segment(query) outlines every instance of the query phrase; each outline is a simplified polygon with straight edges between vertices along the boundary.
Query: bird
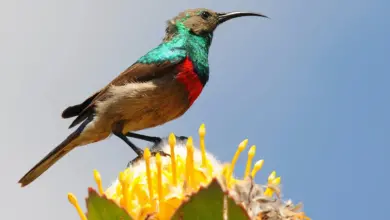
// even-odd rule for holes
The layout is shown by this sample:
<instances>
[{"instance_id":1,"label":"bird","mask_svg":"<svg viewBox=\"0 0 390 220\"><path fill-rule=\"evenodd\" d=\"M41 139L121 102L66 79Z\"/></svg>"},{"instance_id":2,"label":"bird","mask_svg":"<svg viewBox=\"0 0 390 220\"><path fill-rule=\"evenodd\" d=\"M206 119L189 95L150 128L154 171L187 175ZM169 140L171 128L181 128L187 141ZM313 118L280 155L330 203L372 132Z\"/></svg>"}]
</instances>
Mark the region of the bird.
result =
<instances>
[{"instance_id":1,"label":"bird","mask_svg":"<svg viewBox=\"0 0 390 220\"><path fill-rule=\"evenodd\" d=\"M133 144L128 138L134 138L154 142L160 142L161 138L133 133L141 130L162 125L180 117L191 107L206 85L209 79L209 67L208 56L215 29L220 25L231 19L246 16L268 17L260 13L235 11L225 13L221 13L205 8L184 10L168 21L165 31L165 35L161 43L141 57L103 88L92 95L79 104L67 107L62 113L62 118L66 119L75 117L68 129L79 126L62 142L50 152L23 176L19 181L22 187L26 186L35 180L45 172L61 158L77 147L83 146L103 140L112 135L118 137L133 149L138 156L143 155L143 150Z\"/></svg>"}]
</instances>

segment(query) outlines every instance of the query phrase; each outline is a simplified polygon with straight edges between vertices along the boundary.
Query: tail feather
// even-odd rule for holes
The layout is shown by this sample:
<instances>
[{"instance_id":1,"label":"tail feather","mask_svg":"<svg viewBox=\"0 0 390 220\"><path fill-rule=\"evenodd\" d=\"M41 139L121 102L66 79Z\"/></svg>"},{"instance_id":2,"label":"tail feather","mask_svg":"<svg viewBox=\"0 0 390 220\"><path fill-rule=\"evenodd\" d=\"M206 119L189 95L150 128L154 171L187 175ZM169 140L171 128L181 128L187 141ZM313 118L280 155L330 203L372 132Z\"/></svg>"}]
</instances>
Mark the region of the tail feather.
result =
<instances>
[{"instance_id":1,"label":"tail feather","mask_svg":"<svg viewBox=\"0 0 390 220\"><path fill-rule=\"evenodd\" d=\"M88 107L92 102L95 97L100 93L98 92L93 95L80 104L67 107L62 113L62 118L69 118L77 116L81 113L82 113L84 109Z\"/></svg>"},{"instance_id":2,"label":"tail feather","mask_svg":"<svg viewBox=\"0 0 390 220\"><path fill-rule=\"evenodd\" d=\"M19 180L20 185L23 187L31 183L32 182L47 170L55 163L78 145L75 140L80 134L82 130L83 129L78 129L68 136L65 140L49 153L39 162L29 171Z\"/></svg>"}]
</instances>

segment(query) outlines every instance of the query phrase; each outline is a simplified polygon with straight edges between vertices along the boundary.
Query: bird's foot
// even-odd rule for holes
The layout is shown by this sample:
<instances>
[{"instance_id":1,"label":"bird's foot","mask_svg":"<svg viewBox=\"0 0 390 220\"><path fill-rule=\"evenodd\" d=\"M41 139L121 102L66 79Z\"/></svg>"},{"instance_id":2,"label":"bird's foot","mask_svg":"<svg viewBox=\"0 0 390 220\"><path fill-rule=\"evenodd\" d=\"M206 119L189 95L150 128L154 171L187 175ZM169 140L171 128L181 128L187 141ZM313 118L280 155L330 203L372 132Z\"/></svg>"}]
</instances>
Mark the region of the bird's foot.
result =
<instances>
[{"instance_id":1,"label":"bird's foot","mask_svg":"<svg viewBox=\"0 0 390 220\"><path fill-rule=\"evenodd\" d=\"M151 154L152 156L156 156L157 153L160 153L161 156L169 156L171 155L167 153L162 150L163 149L163 145L167 143L167 138L163 138L152 136L143 135L130 132L126 134L124 134L128 137L134 138L146 141L152 142L154 145L150 148ZM140 160L143 159L143 155L143 150L140 149L142 153L137 155L137 157L130 161L127 165L127 167L131 166L131 165ZM178 143L182 142L183 145L187 141L188 137L184 136L175 136L176 138L176 143Z\"/></svg>"},{"instance_id":2,"label":"bird's foot","mask_svg":"<svg viewBox=\"0 0 390 220\"><path fill-rule=\"evenodd\" d=\"M187 141L188 139L188 137L186 136L175 136L176 138L176 140L181 141Z\"/></svg>"},{"instance_id":3,"label":"bird's foot","mask_svg":"<svg viewBox=\"0 0 390 220\"><path fill-rule=\"evenodd\" d=\"M160 143L162 140L162 138L153 136L149 136L135 133L131 132L128 132L125 136L138 139L146 141L155 143L156 144Z\"/></svg>"},{"instance_id":4,"label":"bird's foot","mask_svg":"<svg viewBox=\"0 0 390 220\"><path fill-rule=\"evenodd\" d=\"M134 138L150 142L154 143L154 146L158 146L160 144L164 141L164 139L159 137L153 136L149 136L135 133L131 132L128 132L128 133L124 135L131 138ZM189 138L188 137L184 136L175 136L177 141L185 141Z\"/></svg>"},{"instance_id":5,"label":"bird's foot","mask_svg":"<svg viewBox=\"0 0 390 220\"><path fill-rule=\"evenodd\" d=\"M114 136L115 135L125 142L128 146L129 145L138 156L142 156L143 155L143 151L142 149L138 147L129 140L126 136L119 132L114 132Z\"/></svg>"},{"instance_id":6,"label":"bird's foot","mask_svg":"<svg viewBox=\"0 0 390 220\"><path fill-rule=\"evenodd\" d=\"M161 156L169 156L170 158L170 154L167 153L163 151L159 150L157 151L151 151L151 156L153 156L153 157L157 155L158 152ZM135 163L143 159L143 155L139 155L141 156L138 156L132 160L128 162L127 167L129 167Z\"/></svg>"}]
</instances>

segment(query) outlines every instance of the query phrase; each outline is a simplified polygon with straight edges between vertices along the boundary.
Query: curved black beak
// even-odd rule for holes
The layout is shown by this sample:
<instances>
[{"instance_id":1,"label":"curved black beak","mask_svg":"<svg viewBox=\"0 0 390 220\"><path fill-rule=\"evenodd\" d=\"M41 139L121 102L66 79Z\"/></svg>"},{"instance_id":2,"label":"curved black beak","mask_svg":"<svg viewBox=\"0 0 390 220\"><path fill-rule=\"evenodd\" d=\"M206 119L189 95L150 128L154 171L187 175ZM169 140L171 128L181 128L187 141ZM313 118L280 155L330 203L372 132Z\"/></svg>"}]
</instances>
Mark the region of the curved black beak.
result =
<instances>
[{"instance_id":1,"label":"curved black beak","mask_svg":"<svg viewBox=\"0 0 390 220\"><path fill-rule=\"evenodd\" d=\"M230 12L226 13L218 13L218 24L220 24L231 19L246 16L255 16L268 18L268 17L264 15L259 13L247 12Z\"/></svg>"}]
</instances>

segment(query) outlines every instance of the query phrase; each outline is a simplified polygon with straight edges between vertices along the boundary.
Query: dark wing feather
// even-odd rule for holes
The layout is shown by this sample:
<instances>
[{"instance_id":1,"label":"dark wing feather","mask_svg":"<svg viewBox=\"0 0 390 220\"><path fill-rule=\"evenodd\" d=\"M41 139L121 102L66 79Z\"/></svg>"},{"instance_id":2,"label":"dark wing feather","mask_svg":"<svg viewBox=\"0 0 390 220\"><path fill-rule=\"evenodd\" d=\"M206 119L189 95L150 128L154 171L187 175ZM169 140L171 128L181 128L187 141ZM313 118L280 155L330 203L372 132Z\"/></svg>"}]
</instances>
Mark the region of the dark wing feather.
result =
<instances>
[{"instance_id":1,"label":"dark wing feather","mask_svg":"<svg viewBox=\"0 0 390 220\"><path fill-rule=\"evenodd\" d=\"M94 109L96 101L101 101L105 100L108 96L107 92L108 88L112 85L117 86L124 85L128 83L137 82L146 82L158 78L162 77L167 74L172 73L177 65L183 61L181 60L174 62L167 61L159 63L149 64L140 63L136 63L131 66L123 72L104 88L99 92L94 95L79 105L70 107L68 107L75 110L68 110L70 112L77 112L78 116L72 123L69 128L73 127L85 120L89 116L94 113ZM69 113L65 115L70 115Z\"/></svg>"},{"instance_id":2,"label":"dark wing feather","mask_svg":"<svg viewBox=\"0 0 390 220\"><path fill-rule=\"evenodd\" d=\"M91 96L83 102L80 104L72 106L67 107L62 113L62 118L69 118L74 117L80 114L93 100L100 92L101 91L97 92Z\"/></svg>"}]
</instances>

